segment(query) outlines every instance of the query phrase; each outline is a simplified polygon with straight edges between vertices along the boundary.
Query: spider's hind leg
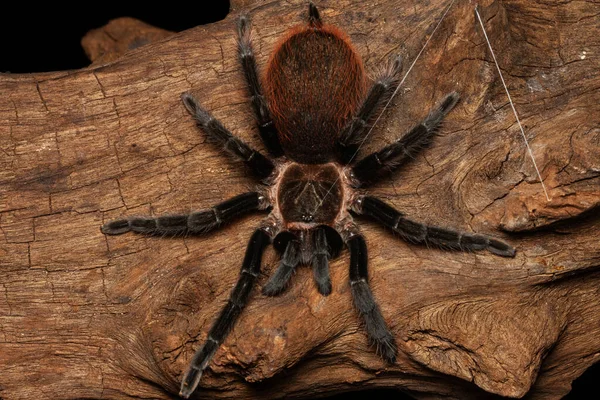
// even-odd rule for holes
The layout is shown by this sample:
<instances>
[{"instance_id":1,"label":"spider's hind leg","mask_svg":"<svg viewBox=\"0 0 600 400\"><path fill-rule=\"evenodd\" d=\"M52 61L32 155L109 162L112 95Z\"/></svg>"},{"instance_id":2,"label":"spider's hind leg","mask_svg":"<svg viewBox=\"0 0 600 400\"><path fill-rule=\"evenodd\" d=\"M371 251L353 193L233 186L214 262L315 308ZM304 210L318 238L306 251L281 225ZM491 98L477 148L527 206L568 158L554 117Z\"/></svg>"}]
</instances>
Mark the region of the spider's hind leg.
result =
<instances>
[{"instance_id":1,"label":"spider's hind leg","mask_svg":"<svg viewBox=\"0 0 600 400\"><path fill-rule=\"evenodd\" d=\"M440 124L444 118L455 106L459 99L458 93L452 92L446 96L438 106L432 110L424 120L395 142L385 147L378 151L368 155L356 163L352 168L351 173L357 186L361 186L372 183L380 176L381 172L394 170L416 156L421 150L430 144Z\"/></svg>"},{"instance_id":2,"label":"spider's hind leg","mask_svg":"<svg viewBox=\"0 0 600 400\"><path fill-rule=\"evenodd\" d=\"M388 100L398 86L398 76L401 70L402 60L399 55L393 62L389 62L387 66L381 71L360 106L355 116L346 124L341 133L338 141L338 145L340 161L345 164L349 163L353 160L357 153L361 144L365 140L368 133L369 122L373 120L377 111L381 109Z\"/></svg>"},{"instance_id":3,"label":"spider's hind leg","mask_svg":"<svg viewBox=\"0 0 600 400\"><path fill-rule=\"evenodd\" d=\"M251 39L250 21L247 15L243 14L239 17L238 24L238 52L239 58L249 90L251 103L253 108L259 131L260 136L267 149L272 156L277 157L284 155L271 114L263 93L262 87L257 70L257 66Z\"/></svg>"},{"instance_id":4,"label":"spider's hind leg","mask_svg":"<svg viewBox=\"0 0 600 400\"><path fill-rule=\"evenodd\" d=\"M311 1L309 2L308 21L308 22L311 27L318 28L322 26L322 20L321 20L319 12L315 4Z\"/></svg>"}]
</instances>

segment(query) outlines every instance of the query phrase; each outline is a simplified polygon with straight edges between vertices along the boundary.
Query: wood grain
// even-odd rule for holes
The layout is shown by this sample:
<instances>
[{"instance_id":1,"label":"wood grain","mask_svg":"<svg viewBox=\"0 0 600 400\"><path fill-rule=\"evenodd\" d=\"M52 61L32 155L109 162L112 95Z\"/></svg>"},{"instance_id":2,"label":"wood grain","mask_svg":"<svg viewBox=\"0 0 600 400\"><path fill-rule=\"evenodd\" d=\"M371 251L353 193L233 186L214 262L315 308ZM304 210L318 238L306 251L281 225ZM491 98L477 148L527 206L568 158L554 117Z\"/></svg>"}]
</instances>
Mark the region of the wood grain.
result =
<instances>
[{"instance_id":1,"label":"wood grain","mask_svg":"<svg viewBox=\"0 0 600 400\"><path fill-rule=\"evenodd\" d=\"M394 387L419 398L479 399L501 396L557 400L570 390L570 383L600 358L600 149L600 6L591 2L536 2L514 0L479 2L483 19L550 195L546 201L469 1L456 2L368 141L367 151L391 142L418 121L444 94L457 89L463 98L430 148L403 170L370 190L417 220L503 237L518 249L514 260L481 253L463 254L407 244L372 223L360 220L370 249L370 281L381 308L398 341L400 352L396 365L386 365L370 348L350 299L347 251L331 264L333 293L325 298L318 294L308 268L298 271L289 290L278 298L264 298L258 289L203 379L201 396L208 398L307 398L363 388ZM137 34L123 36L117 46L102 47L102 36L85 45L95 62L88 69L34 74L0 74L0 394L3 399L132 398L175 399L182 374L236 280L246 243L262 216L250 216L209 236L179 238L149 238L131 234L106 238L99 230L104 222L125 215L163 214L201 209L256 186L242 164L228 159L203 138L178 98L189 90L235 133L261 149L235 52L235 19L243 8L252 15L257 58L262 70L275 41L306 14L305 1L232 1L232 11L225 20L176 34L158 33L141 46L134 45ZM411 63L448 2L383 0L362 1L319 1L322 18L347 31L372 75L383 62L400 52ZM267 252L261 287L277 262L272 249Z\"/></svg>"}]
</instances>

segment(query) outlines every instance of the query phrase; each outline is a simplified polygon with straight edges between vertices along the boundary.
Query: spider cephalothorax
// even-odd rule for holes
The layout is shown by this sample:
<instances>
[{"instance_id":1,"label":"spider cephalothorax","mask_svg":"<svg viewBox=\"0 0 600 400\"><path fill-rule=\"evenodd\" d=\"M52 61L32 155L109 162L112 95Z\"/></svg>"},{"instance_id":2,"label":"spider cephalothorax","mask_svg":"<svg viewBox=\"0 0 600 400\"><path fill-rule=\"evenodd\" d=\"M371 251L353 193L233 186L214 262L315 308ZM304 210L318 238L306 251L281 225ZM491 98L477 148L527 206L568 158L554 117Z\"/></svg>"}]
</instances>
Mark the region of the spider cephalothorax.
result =
<instances>
[{"instance_id":1,"label":"spider cephalothorax","mask_svg":"<svg viewBox=\"0 0 600 400\"><path fill-rule=\"evenodd\" d=\"M182 382L181 395L187 398L194 392L205 369L244 308L259 274L263 251L271 241L281 254L281 261L273 276L263 285L262 294L275 295L284 290L296 267L303 264L312 266L318 291L329 296L332 287L329 275L329 262L346 244L350 253L350 284L355 306L362 318L369 338L383 359L393 364L397 353L395 341L375 301L368 283L366 242L353 220L352 213L370 217L408 241L462 251L486 250L501 256L513 257L516 251L505 242L486 235L456 231L415 222L383 201L361 192L362 188L375 181L384 173L398 168L430 143L442 119L458 102L458 94L451 93L419 124L393 143L354 162L360 146L368 134L367 129L375 114L389 98L397 87L401 61L398 57L383 70L369 89L365 90L365 76L360 58L345 35L335 27L323 24L316 7L310 3L308 22L293 29L280 41L269 60L264 87L259 78L250 38L248 17L241 15L238 26L239 57L249 90L261 137L272 158L266 157L233 135L189 94L183 94L182 101L205 134L236 158L243 160L262 185L255 191L239 195L207 210L181 215L114 220L104 225L102 229L105 234L119 234L130 231L158 235L206 233L244 213L270 209L269 214L250 239L238 281L226 305L211 327L206 342L196 353Z\"/></svg>"}]
</instances>

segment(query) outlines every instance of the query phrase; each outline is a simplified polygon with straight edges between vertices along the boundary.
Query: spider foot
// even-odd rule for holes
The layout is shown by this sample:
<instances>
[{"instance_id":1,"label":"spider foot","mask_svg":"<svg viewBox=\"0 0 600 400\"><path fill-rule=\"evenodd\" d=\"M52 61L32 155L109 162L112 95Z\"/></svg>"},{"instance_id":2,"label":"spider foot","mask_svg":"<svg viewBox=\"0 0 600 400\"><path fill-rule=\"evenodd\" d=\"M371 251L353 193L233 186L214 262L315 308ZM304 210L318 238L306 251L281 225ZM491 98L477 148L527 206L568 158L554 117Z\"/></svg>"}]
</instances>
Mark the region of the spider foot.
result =
<instances>
[{"instance_id":1,"label":"spider foot","mask_svg":"<svg viewBox=\"0 0 600 400\"><path fill-rule=\"evenodd\" d=\"M499 239L487 235L479 234L464 233L459 235L459 239L453 244L448 245L448 247L458 249L463 251L482 250L488 250L490 253L504 257L514 257L516 253L516 249L511 246L507 243ZM432 231L438 228L428 228L428 231ZM430 244L440 245L440 243L434 242Z\"/></svg>"},{"instance_id":2,"label":"spider foot","mask_svg":"<svg viewBox=\"0 0 600 400\"><path fill-rule=\"evenodd\" d=\"M315 27L319 27L323 24L322 23L319 12L315 4L311 1L309 3L309 10L308 21L310 25Z\"/></svg>"},{"instance_id":3,"label":"spider foot","mask_svg":"<svg viewBox=\"0 0 600 400\"><path fill-rule=\"evenodd\" d=\"M326 296L330 295L332 291L332 285L330 280L329 279L325 281L318 281L316 282L318 291L321 295Z\"/></svg>"},{"instance_id":4,"label":"spider foot","mask_svg":"<svg viewBox=\"0 0 600 400\"><path fill-rule=\"evenodd\" d=\"M388 333L389 335L384 338L378 339L372 339L373 344L376 348L376 353L385 361L390 364L394 364L396 362L397 352L397 346L393 337Z\"/></svg>"},{"instance_id":5,"label":"spider foot","mask_svg":"<svg viewBox=\"0 0 600 400\"><path fill-rule=\"evenodd\" d=\"M442 101L438 106L438 107L431 111L422 124L428 131L432 131L436 129L439 125L445 116L455 107L458 102L460 98L459 93L455 91L448 94Z\"/></svg>"},{"instance_id":6,"label":"spider foot","mask_svg":"<svg viewBox=\"0 0 600 400\"><path fill-rule=\"evenodd\" d=\"M212 340L209 335L209 339L201 349L195 354L191 364L182 381L180 392L180 396L187 399L191 396L198 386L203 373L214 354L217 350L219 345L217 341Z\"/></svg>"},{"instance_id":7,"label":"spider foot","mask_svg":"<svg viewBox=\"0 0 600 400\"><path fill-rule=\"evenodd\" d=\"M489 238L489 241L487 249L492 253L500 256L507 257L514 257L516 253L516 249L511 246L505 242L498 239L493 238Z\"/></svg>"},{"instance_id":8,"label":"spider foot","mask_svg":"<svg viewBox=\"0 0 600 400\"><path fill-rule=\"evenodd\" d=\"M109 235L118 235L131 231L131 226L129 220L125 219L121 219L119 220L114 220L104 224L101 228L102 233Z\"/></svg>"},{"instance_id":9,"label":"spider foot","mask_svg":"<svg viewBox=\"0 0 600 400\"><path fill-rule=\"evenodd\" d=\"M195 368L191 368L186 375L183 381L181 386L179 395L184 398L187 399L193 394L197 387L202 376L203 371Z\"/></svg>"},{"instance_id":10,"label":"spider foot","mask_svg":"<svg viewBox=\"0 0 600 400\"><path fill-rule=\"evenodd\" d=\"M395 339L385 323L378 307L374 307L373 310L363 316L371 344L375 346L378 355L387 362L391 364L395 363L397 354L397 347Z\"/></svg>"},{"instance_id":11,"label":"spider foot","mask_svg":"<svg viewBox=\"0 0 600 400\"><path fill-rule=\"evenodd\" d=\"M272 297L280 295L284 290L286 287L285 285L281 285L280 282L276 282L271 279L265 285L262 289L262 294L269 297Z\"/></svg>"}]
</instances>

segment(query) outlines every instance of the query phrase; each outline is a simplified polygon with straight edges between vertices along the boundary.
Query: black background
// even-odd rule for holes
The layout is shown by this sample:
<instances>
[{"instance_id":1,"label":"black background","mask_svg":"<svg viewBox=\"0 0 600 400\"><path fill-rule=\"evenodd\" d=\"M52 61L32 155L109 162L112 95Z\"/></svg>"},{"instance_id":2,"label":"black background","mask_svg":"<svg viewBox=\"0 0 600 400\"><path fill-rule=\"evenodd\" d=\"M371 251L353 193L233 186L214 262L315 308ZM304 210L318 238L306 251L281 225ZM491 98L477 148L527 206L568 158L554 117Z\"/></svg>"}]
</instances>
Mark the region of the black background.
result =
<instances>
[{"instance_id":1,"label":"black background","mask_svg":"<svg viewBox=\"0 0 600 400\"><path fill-rule=\"evenodd\" d=\"M85 3L87 7L80 9L74 6L58 5L34 6L30 3L19 5L14 3L11 12L4 11L0 21L0 72L23 73L65 70L82 68L90 63L80 45L81 38L90 30L105 25L109 20L124 16L134 17L155 26L172 31L181 31L202 24L219 21L227 15L229 7L229 1L210 1L212 6L200 5L204 2L196 2L193 10L177 2L160 3L160 7L146 3L138 7L120 5L117 7L102 3ZM597 382L600 378L600 363L596 363L574 382L572 392L563 399L569 400L599 398ZM328 400L344 400L352 398L369 400L373 398L382 399L406 400L411 398L395 390L369 390L360 392L329 397Z\"/></svg>"}]
</instances>

